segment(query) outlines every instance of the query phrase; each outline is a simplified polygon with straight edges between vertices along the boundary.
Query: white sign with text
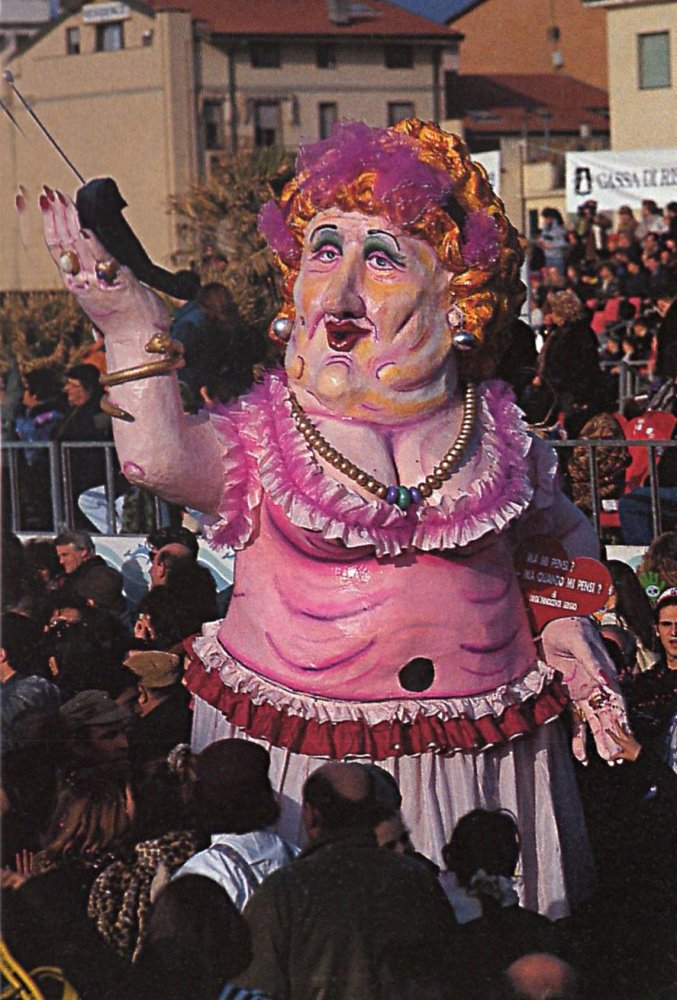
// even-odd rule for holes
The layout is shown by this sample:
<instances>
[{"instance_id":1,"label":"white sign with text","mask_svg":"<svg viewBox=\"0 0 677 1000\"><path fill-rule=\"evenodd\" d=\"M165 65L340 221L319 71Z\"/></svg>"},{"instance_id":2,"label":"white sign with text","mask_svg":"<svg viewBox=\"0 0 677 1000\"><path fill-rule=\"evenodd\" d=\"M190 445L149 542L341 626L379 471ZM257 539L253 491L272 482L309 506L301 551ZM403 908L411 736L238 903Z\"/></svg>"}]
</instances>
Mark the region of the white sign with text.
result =
<instances>
[{"instance_id":1,"label":"white sign with text","mask_svg":"<svg viewBox=\"0 0 677 1000\"><path fill-rule=\"evenodd\" d=\"M667 202L677 200L677 148L645 150L584 152L586 151L566 152L566 211L573 214L583 202L590 199L595 200L600 210L616 210L624 204L638 210L643 199L653 199L662 209Z\"/></svg>"}]
</instances>

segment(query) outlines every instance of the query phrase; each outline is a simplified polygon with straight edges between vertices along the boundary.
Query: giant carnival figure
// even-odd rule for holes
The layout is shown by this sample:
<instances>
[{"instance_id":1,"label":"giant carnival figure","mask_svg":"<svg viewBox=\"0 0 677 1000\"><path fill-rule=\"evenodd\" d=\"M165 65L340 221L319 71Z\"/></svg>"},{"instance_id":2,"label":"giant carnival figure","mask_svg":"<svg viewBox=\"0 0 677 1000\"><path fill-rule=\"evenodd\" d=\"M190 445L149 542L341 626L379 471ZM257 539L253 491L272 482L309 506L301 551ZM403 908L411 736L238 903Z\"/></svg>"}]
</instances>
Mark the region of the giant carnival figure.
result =
<instances>
[{"instance_id":1,"label":"giant carnival figure","mask_svg":"<svg viewBox=\"0 0 677 1000\"><path fill-rule=\"evenodd\" d=\"M517 818L522 840L524 903L560 918L585 889L590 859L565 729L560 718L569 699L590 723L603 757L612 755L605 729L624 712L609 662L587 618L554 622L538 642L533 638L514 567L515 547L534 534L558 538L570 557L597 555L597 542L589 524L558 489L554 452L529 432L506 384L489 380L522 298L520 242L481 166L471 161L463 141L433 125L410 119L386 130L355 123L339 123L329 139L300 149L295 176L261 214L260 227L282 272L282 304L271 330L286 343L284 365L232 403L190 416L182 413L167 315L157 296L85 229L71 200L47 190L41 199L48 247L68 287L105 336L117 450L126 478L170 501L201 510L212 546L236 550L234 594L224 621L207 625L194 643L186 681L195 698L194 747L231 735L260 741L271 749L271 775L281 795L283 832L292 838L300 832L300 790L308 772L329 758L377 762L398 780L414 845L437 860L457 819L476 806L508 808Z\"/></svg>"}]
</instances>

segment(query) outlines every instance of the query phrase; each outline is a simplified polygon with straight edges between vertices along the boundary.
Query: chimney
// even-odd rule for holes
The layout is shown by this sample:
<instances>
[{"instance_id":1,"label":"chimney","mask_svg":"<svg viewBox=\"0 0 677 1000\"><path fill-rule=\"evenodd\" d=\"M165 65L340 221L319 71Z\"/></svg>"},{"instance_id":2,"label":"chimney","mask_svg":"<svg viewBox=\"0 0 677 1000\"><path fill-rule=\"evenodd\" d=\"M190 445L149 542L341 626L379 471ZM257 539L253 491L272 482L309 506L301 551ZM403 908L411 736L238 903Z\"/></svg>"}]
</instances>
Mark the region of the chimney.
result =
<instances>
[{"instance_id":1,"label":"chimney","mask_svg":"<svg viewBox=\"0 0 677 1000\"><path fill-rule=\"evenodd\" d=\"M331 23L338 25L348 25L350 22L350 15L349 0L325 0L326 4L328 17Z\"/></svg>"}]
</instances>

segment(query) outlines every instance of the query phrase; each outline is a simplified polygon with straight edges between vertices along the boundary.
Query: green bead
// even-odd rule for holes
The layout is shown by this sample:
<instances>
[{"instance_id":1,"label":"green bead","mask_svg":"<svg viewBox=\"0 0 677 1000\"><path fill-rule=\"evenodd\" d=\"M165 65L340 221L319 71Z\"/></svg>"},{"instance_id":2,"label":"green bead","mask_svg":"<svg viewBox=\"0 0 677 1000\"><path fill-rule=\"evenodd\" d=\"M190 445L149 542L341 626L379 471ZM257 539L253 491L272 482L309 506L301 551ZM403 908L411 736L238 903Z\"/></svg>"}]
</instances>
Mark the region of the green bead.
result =
<instances>
[{"instance_id":1,"label":"green bead","mask_svg":"<svg viewBox=\"0 0 677 1000\"><path fill-rule=\"evenodd\" d=\"M402 511L406 511L412 503L411 495L409 489L405 486L400 486L398 489L398 495L395 503Z\"/></svg>"}]
</instances>

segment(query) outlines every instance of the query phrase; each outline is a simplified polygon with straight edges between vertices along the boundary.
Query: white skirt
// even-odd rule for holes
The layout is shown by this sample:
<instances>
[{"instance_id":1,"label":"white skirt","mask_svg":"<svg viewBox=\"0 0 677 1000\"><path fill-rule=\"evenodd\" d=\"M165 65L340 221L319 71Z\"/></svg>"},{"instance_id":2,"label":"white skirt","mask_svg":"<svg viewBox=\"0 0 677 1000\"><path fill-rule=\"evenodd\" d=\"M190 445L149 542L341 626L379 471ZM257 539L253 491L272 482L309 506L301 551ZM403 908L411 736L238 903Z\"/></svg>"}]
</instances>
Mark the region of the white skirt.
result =
<instances>
[{"instance_id":1,"label":"white skirt","mask_svg":"<svg viewBox=\"0 0 677 1000\"><path fill-rule=\"evenodd\" d=\"M515 816L521 835L521 859L517 888L523 905L556 920L564 917L590 893L593 871L592 860L568 744L561 721L555 720L540 726L535 733L489 749L442 754L433 752L389 758L375 762L395 777L403 797L402 814L415 848L443 867L441 852L459 818L477 807L507 809ZM305 842L301 816L302 785L310 773L328 759L300 754L257 739L271 754L270 778L279 795L281 814L276 830L285 840L298 844ZM251 739L245 731L229 723L222 713L195 695L192 745L196 753L215 740L232 737Z\"/></svg>"}]
</instances>

